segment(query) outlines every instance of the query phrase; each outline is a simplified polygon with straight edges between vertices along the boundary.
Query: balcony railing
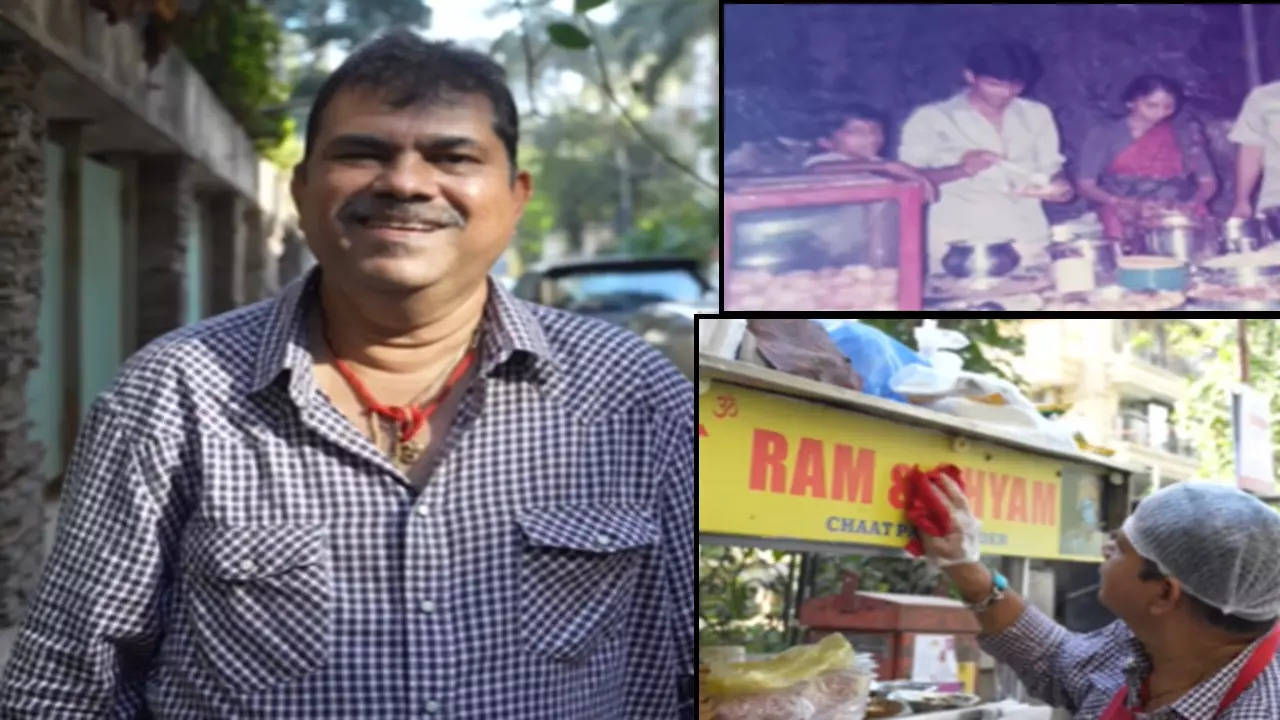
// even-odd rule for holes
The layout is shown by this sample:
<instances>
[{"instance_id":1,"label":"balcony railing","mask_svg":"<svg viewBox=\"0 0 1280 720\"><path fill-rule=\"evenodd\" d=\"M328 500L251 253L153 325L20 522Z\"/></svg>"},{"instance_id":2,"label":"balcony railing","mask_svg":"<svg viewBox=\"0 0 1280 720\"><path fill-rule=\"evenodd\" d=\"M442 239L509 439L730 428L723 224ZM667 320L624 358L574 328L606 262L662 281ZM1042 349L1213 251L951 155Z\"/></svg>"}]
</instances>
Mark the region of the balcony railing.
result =
<instances>
[{"instance_id":1,"label":"balcony railing","mask_svg":"<svg viewBox=\"0 0 1280 720\"><path fill-rule=\"evenodd\" d=\"M1145 415L1134 413L1123 413L1117 418L1115 434L1118 439L1124 441L1163 451L1170 454L1191 458L1196 457L1196 450L1193 444L1188 440L1178 437L1171 431L1163 443L1152 443L1151 438L1150 427Z\"/></svg>"}]
</instances>

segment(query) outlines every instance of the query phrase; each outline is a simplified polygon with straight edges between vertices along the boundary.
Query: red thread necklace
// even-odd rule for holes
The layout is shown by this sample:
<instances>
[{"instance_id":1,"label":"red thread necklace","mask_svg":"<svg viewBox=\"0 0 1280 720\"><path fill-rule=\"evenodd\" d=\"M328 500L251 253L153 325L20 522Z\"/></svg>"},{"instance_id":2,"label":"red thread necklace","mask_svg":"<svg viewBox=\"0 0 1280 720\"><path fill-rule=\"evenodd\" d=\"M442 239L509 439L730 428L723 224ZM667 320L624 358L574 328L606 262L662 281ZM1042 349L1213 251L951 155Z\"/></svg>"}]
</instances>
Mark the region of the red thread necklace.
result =
<instances>
[{"instance_id":1,"label":"red thread necklace","mask_svg":"<svg viewBox=\"0 0 1280 720\"><path fill-rule=\"evenodd\" d=\"M350 368L339 359L325 329L324 338L337 370L351 387L361 402L368 411L389 419L395 423L399 431L399 443L404 444L414 437L438 409L450 391L465 374L474 362L476 354L475 345L476 336L474 336L466 352L450 373L444 385L432 400L422 405L392 406L383 405L376 400Z\"/></svg>"}]
</instances>

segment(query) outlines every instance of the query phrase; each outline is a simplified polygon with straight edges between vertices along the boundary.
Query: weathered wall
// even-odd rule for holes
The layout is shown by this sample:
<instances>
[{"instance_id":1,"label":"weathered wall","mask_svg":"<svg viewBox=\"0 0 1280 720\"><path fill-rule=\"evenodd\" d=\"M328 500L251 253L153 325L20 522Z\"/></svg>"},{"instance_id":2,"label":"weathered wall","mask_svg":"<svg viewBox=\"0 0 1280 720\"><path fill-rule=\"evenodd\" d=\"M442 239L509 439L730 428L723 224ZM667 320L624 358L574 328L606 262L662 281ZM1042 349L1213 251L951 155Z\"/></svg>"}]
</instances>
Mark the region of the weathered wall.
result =
<instances>
[{"instance_id":1,"label":"weathered wall","mask_svg":"<svg viewBox=\"0 0 1280 720\"><path fill-rule=\"evenodd\" d=\"M804 131L814 113L850 101L863 102L886 112L897 127L915 106L946 97L962 88L961 70L968 48L980 38L1005 36L1022 40L1038 51L1046 73L1026 95L1050 105L1059 123L1066 155L1073 158L1093 122L1123 112L1119 94L1132 77L1155 71L1183 81L1189 99L1184 111L1204 121L1216 148L1219 177L1229 187L1234 165L1225 133L1248 91L1239 5L954 5L740 6L725 7L725 132L728 146L761 134ZM1280 26L1280 12L1261 11L1259 27ZM1274 49L1264 44L1264 56L1280 70L1280 43ZM1083 205L1062 207L1058 214L1077 214Z\"/></svg>"},{"instance_id":2,"label":"weathered wall","mask_svg":"<svg viewBox=\"0 0 1280 720\"><path fill-rule=\"evenodd\" d=\"M57 58L41 89L49 117L94 118L95 122L86 129L85 145L88 152L136 151L153 152L182 152L189 155L220 184L230 185L249 198L258 198L258 159L251 142L196 71L175 48L164 54L156 68L148 69L142 57L141 31L137 24L124 22L109 26L103 13L90 8L85 0L0 0L0 19L11 24Z\"/></svg>"},{"instance_id":3,"label":"weathered wall","mask_svg":"<svg viewBox=\"0 0 1280 720\"><path fill-rule=\"evenodd\" d=\"M45 481L41 472L42 448L30 439L32 424L27 416L27 381L38 357L37 326L41 284L42 215L44 186L43 154L44 120L35 101L34 91L41 71L36 56L18 44L0 43L0 192L5 200L0 204L0 348L5 349L0 358L0 628L15 624L35 588L42 559L40 549L44 524L42 497Z\"/></svg>"}]
</instances>

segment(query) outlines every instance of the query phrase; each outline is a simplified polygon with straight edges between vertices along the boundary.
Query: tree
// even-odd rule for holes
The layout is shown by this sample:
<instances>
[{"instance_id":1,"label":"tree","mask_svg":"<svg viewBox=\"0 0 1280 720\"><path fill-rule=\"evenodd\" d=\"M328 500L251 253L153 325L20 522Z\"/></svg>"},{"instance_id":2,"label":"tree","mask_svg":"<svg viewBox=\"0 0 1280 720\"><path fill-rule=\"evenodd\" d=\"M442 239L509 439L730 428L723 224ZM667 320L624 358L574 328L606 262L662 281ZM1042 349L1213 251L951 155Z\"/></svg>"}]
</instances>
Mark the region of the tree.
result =
<instances>
[{"instance_id":1,"label":"tree","mask_svg":"<svg viewBox=\"0 0 1280 720\"><path fill-rule=\"evenodd\" d=\"M1220 481L1235 477L1234 444L1232 436L1230 391L1240 380L1240 360L1238 347L1238 320L1199 320L1195 321L1168 321L1163 324L1169 352L1196 363L1196 371L1187 394L1175 409L1175 431L1193 442L1197 450L1200 476ZM1280 412L1280 359L1276 356L1280 347L1280 324L1273 320L1244 320L1248 349L1249 386L1270 397L1273 418ZM1131 342L1139 348L1152 343L1151 332L1136 334ZM1272 422L1273 452L1280 448L1280 422ZM1280 469L1280 456L1273 457L1274 466Z\"/></svg>"}]
</instances>

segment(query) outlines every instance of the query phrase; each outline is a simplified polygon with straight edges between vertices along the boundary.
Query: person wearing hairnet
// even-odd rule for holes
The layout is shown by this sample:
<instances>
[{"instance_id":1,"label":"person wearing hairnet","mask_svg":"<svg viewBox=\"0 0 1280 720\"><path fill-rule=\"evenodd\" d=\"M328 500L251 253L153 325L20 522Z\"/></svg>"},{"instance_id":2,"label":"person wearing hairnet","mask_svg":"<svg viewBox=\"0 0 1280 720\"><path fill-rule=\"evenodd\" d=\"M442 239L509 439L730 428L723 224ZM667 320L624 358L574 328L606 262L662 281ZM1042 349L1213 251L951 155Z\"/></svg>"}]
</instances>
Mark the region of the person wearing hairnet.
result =
<instances>
[{"instance_id":1,"label":"person wearing hairnet","mask_svg":"<svg viewBox=\"0 0 1280 720\"><path fill-rule=\"evenodd\" d=\"M981 624L980 643L985 651L1013 668L1033 696L1072 712L1075 720L1274 720L1280 717L1280 664L1275 661L1278 642L1276 623L1280 610L1280 515L1259 500L1235 488L1199 483L1173 485L1146 498L1104 547L1099 600L1121 619L1093 633L1071 633L1009 590L1006 579L979 563L978 523L958 485L944 477L940 497L951 516L951 531L941 538L920 533L926 556L943 568Z\"/></svg>"}]
</instances>

